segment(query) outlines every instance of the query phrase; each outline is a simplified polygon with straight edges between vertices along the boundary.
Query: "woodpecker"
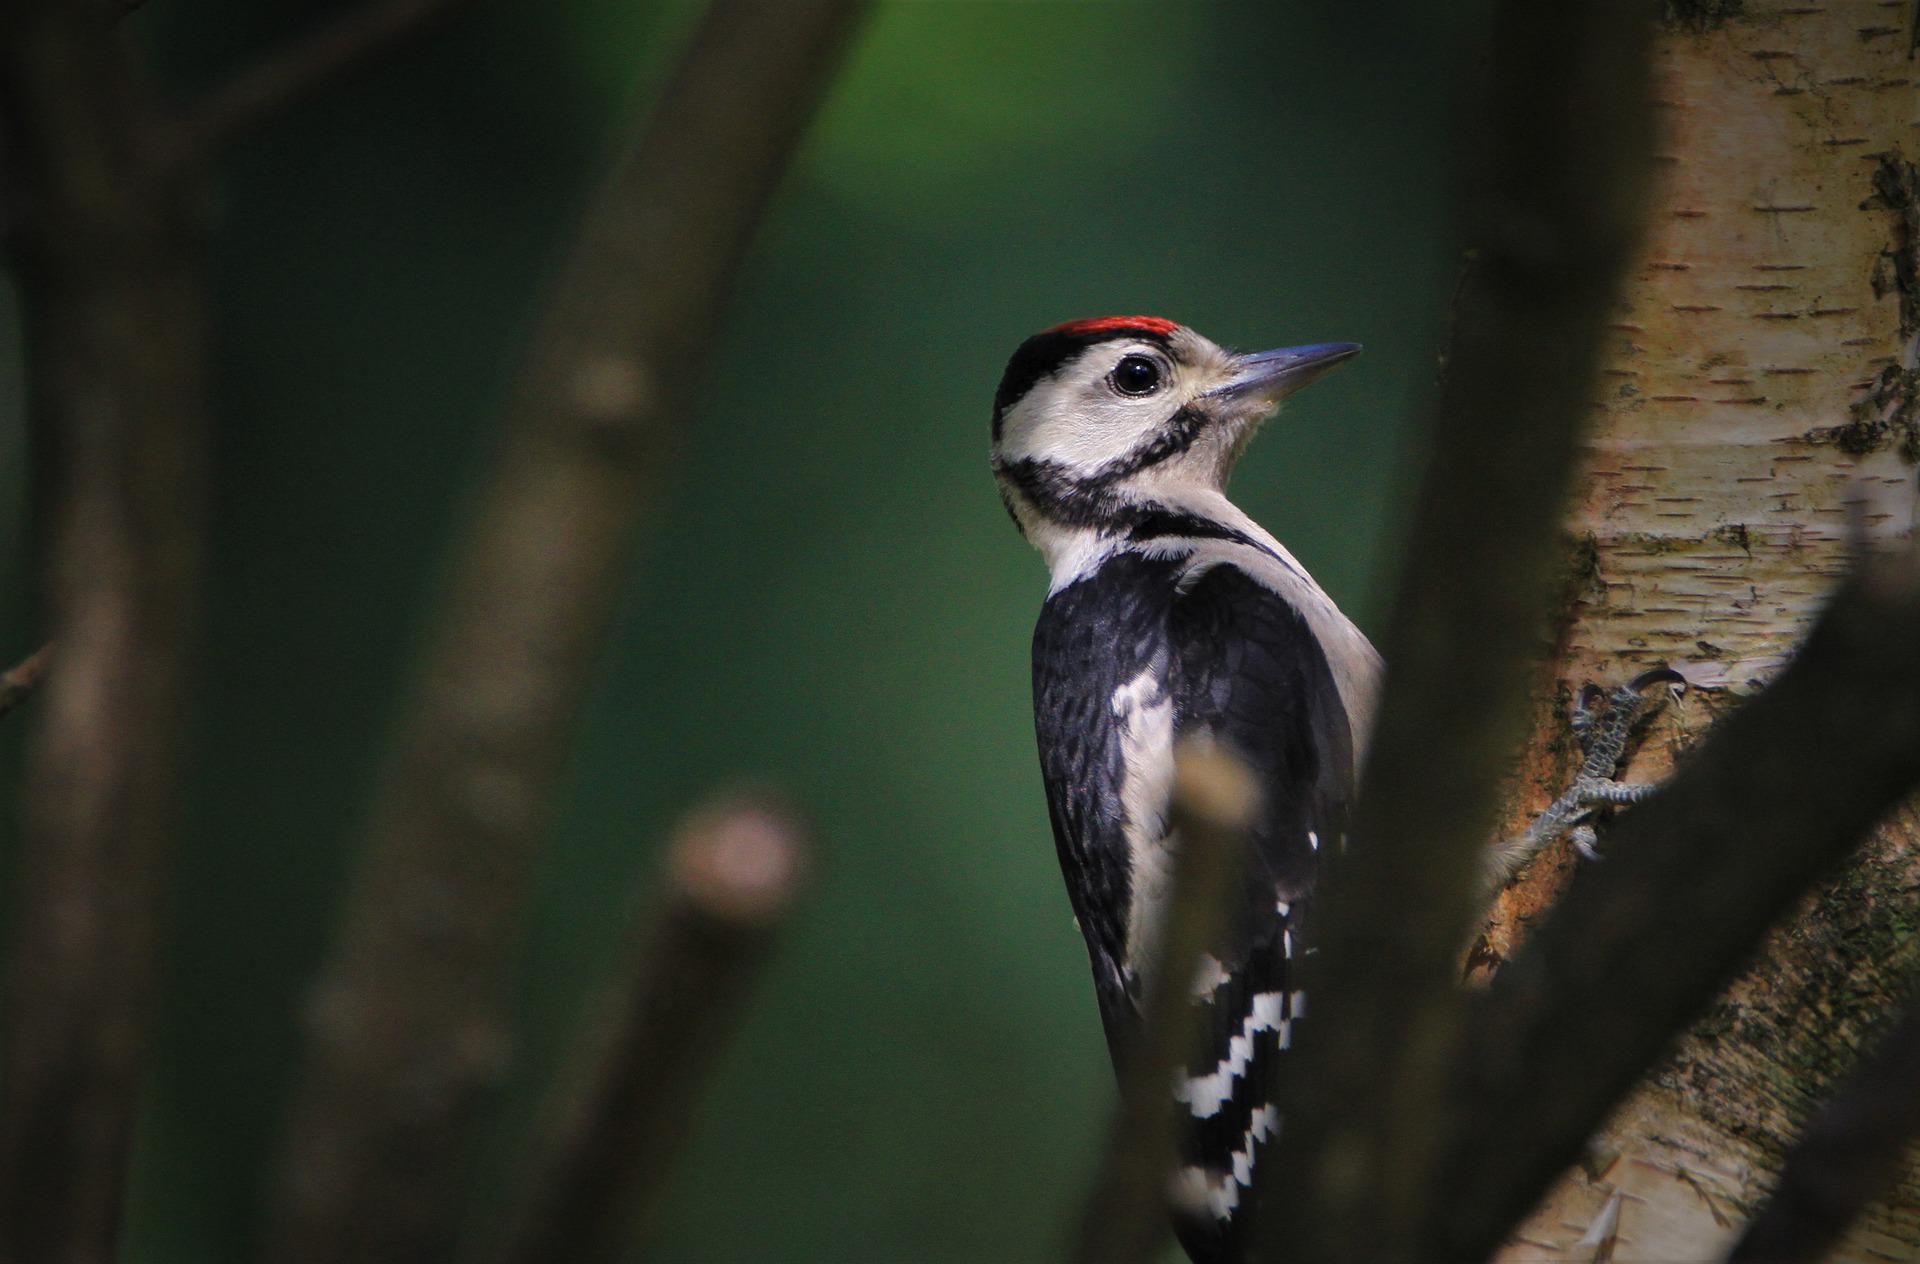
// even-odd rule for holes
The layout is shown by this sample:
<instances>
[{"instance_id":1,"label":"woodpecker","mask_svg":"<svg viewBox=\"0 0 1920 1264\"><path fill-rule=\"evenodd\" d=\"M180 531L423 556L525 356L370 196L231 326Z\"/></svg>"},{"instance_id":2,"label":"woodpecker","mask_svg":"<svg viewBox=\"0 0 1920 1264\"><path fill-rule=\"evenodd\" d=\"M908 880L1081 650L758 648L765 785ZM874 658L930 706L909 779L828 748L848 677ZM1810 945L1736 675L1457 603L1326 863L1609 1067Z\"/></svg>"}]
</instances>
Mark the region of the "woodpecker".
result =
<instances>
[{"instance_id":1,"label":"woodpecker","mask_svg":"<svg viewBox=\"0 0 1920 1264\"><path fill-rule=\"evenodd\" d=\"M1172 320L1126 316L1072 321L1027 338L1010 359L993 403L991 463L1004 502L1021 534L1042 553L1052 580L1035 629L1032 653L1036 732L1051 824L1072 910L1085 940L1107 1044L1116 1061L1135 1030L1177 840L1167 827L1175 743L1195 735L1223 744L1253 771L1263 792L1242 908L1230 945L1193 983L1195 1003L1206 1009L1207 1049L1172 1089L1186 1118L1181 1165L1171 1194L1180 1241L1199 1264L1245 1260L1252 1170L1282 1131L1272 1088L1275 1066L1309 1008L1301 980L1320 853L1341 846L1382 665L1369 641L1281 544L1226 497L1226 479L1258 426L1288 395L1359 353L1358 345L1340 342L1236 354Z\"/></svg>"}]
</instances>

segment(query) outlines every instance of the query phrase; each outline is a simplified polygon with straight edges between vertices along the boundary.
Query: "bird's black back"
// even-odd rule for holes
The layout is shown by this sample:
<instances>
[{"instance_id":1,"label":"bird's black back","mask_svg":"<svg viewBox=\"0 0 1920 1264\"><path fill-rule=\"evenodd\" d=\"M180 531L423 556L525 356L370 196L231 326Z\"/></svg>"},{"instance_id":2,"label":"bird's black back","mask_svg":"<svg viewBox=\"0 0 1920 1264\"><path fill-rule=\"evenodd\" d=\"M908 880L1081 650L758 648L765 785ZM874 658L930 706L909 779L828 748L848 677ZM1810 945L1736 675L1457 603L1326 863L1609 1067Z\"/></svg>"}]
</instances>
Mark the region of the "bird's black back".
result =
<instances>
[{"instance_id":1,"label":"bird's black back","mask_svg":"<svg viewBox=\"0 0 1920 1264\"><path fill-rule=\"evenodd\" d=\"M1124 722L1114 709L1115 692L1131 684L1133 697L1172 702L1172 739L1207 733L1249 764L1264 793L1236 935L1224 961L1226 979L1205 998L1207 1045L1190 1069L1197 1080L1183 1155L1189 1164L1232 1179L1236 1152L1250 1166L1269 1130L1255 1126L1274 1101L1272 1079L1291 1023L1304 1011L1299 965L1310 946L1308 920L1319 846L1339 846L1354 785L1352 728L1324 654L1298 611L1283 597L1229 561L1197 567L1191 555L1155 556L1124 550L1048 598L1033 639L1036 730L1054 834L1073 909L1085 936L1110 1052L1130 1038L1138 1022L1140 980L1128 970L1132 874L1126 827ZM1180 1216L1180 1238L1197 1261L1243 1260L1244 1216ZM1247 1054L1239 1074L1221 1075L1232 1068L1236 1037ZM1249 1024L1258 997L1261 1013L1277 1022ZM1248 1201L1239 1186L1235 1213Z\"/></svg>"}]
</instances>

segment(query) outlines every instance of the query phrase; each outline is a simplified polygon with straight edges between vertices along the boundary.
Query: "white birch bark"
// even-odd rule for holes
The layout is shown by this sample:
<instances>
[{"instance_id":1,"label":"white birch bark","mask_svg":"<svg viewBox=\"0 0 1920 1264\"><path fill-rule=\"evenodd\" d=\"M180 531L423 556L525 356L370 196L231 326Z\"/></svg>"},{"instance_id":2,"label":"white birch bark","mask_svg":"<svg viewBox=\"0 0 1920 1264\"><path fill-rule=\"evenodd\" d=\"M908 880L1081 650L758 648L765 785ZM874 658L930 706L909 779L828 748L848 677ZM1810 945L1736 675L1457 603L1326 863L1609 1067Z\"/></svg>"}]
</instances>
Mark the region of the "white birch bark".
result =
<instances>
[{"instance_id":1,"label":"white birch bark","mask_svg":"<svg viewBox=\"0 0 1920 1264\"><path fill-rule=\"evenodd\" d=\"M1636 780L1663 775L1674 755L1770 673L1801 637L1848 558L1850 518L1878 539L1913 530L1920 435L1920 289L1913 281L1920 231L1914 162L1920 155L1920 61L1913 60L1914 0L1727 0L1671 5L1655 59L1663 172L1642 261L1630 277L1599 385L1584 491L1572 518L1570 615L1523 774L1511 826L1542 806L1570 772L1564 698L1586 681L1617 682L1660 662L1679 668L1695 688L1659 721L1631 771ZM1787 1144L1881 1019L1920 955L1920 820L1910 808L1881 831L1859 862L1773 935L1765 954L1610 1122L1604 1143L1613 1160L1602 1174L1569 1173L1503 1253L1501 1260L1591 1260L1606 1246L1587 1233L1619 1193L1613 1260L1717 1260L1767 1192ZM1897 1191L1869 1212L1834 1259L1920 1259L1920 1164L1911 1163ZM1505 898L1474 959L1484 964L1510 952L1523 919L1550 902L1573 862L1552 852Z\"/></svg>"}]
</instances>

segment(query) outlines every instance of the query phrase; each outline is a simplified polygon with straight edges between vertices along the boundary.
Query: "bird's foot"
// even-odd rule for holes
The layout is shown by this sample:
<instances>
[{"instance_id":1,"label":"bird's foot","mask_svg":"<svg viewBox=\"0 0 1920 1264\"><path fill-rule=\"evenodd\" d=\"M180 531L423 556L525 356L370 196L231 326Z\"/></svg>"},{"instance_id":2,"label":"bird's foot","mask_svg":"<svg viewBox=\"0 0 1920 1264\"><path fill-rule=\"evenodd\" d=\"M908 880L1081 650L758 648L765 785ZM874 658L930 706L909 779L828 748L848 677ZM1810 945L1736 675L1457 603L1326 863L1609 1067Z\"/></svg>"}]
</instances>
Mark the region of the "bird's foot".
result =
<instances>
[{"instance_id":1,"label":"bird's foot","mask_svg":"<svg viewBox=\"0 0 1920 1264\"><path fill-rule=\"evenodd\" d=\"M1564 835L1588 859L1598 859L1595 820L1607 810L1637 803L1653 792L1655 785L1614 780L1636 730L1686 687L1683 676L1665 667L1648 670L1609 692L1589 683L1576 698L1569 723L1583 754L1582 765L1569 787L1532 822L1524 832L1493 847L1489 857L1489 876L1495 889L1503 886L1544 848Z\"/></svg>"}]
</instances>

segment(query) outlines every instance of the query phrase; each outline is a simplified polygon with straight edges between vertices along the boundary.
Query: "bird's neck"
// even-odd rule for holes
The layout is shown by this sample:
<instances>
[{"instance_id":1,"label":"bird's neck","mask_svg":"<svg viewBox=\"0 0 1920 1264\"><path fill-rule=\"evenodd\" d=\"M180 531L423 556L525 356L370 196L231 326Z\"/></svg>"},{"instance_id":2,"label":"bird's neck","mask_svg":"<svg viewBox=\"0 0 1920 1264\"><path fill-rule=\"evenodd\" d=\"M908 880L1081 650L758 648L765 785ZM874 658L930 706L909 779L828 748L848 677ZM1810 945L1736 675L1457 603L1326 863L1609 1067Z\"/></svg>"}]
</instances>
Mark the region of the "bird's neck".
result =
<instances>
[{"instance_id":1,"label":"bird's neck","mask_svg":"<svg viewBox=\"0 0 1920 1264\"><path fill-rule=\"evenodd\" d=\"M1135 472L1122 479L1080 476L1056 462L1031 458L995 465L1004 502L1023 535L1040 551L1050 570L1056 591L1112 553L1153 540L1161 550L1176 547L1175 540L1218 532L1182 530L1180 524L1213 524L1240 534L1271 538L1226 496L1223 485L1226 467L1219 463L1173 463Z\"/></svg>"},{"instance_id":2,"label":"bird's neck","mask_svg":"<svg viewBox=\"0 0 1920 1264\"><path fill-rule=\"evenodd\" d=\"M1055 516L1010 499L1010 505L1024 535L1041 554L1050 572L1050 590L1056 592L1098 568L1108 558L1125 550L1163 555L1191 552L1196 540L1225 534L1279 548L1269 535L1217 489L1170 489L1150 498L1127 497L1104 505L1098 515Z\"/></svg>"}]
</instances>

